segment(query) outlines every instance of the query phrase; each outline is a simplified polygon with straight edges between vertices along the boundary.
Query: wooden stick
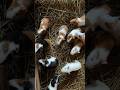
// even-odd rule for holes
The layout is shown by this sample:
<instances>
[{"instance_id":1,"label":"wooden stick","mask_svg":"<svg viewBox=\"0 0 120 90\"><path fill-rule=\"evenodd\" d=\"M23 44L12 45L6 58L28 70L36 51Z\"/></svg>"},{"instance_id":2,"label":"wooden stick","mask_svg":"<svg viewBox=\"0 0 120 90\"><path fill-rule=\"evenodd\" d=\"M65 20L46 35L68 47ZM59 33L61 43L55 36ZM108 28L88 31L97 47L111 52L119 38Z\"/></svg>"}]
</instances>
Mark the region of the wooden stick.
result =
<instances>
[{"instance_id":1,"label":"wooden stick","mask_svg":"<svg viewBox=\"0 0 120 90\"><path fill-rule=\"evenodd\" d=\"M35 70L35 90L40 90L41 88L40 83L39 73L38 69L39 71L38 66L36 63Z\"/></svg>"}]
</instances>

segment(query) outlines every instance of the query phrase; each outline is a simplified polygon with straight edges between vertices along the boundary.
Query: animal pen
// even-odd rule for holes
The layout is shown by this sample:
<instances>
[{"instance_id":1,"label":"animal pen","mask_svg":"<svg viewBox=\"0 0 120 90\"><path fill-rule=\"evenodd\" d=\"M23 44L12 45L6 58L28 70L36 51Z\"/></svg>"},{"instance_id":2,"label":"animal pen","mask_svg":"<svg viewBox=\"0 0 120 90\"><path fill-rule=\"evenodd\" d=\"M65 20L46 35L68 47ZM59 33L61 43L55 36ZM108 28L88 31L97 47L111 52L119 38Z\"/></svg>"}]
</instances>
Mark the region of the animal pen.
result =
<instances>
[{"instance_id":1,"label":"animal pen","mask_svg":"<svg viewBox=\"0 0 120 90\"><path fill-rule=\"evenodd\" d=\"M59 27L63 25L67 25L69 29L69 33L72 28L69 25L69 21L74 18L77 17L81 16L84 14L85 10L85 1L83 0L73 0L75 1L69 0L45 0L39 1L41 0L35 0L35 25L36 30L38 29L42 18L46 16L48 16L52 19L50 23L50 27L48 32L48 36L44 39L47 39L50 44L49 50L47 53L48 56L52 55L52 56L56 57L59 61L59 65L58 65L56 70L54 72L53 70L46 72L48 74L40 76L39 68L38 71L36 71L36 84L38 85L36 88L36 90L45 90L47 87L51 78L53 77L54 73L56 73L59 75L61 75L60 79L60 83L58 89L59 90L85 90L85 76L84 61L85 63L84 56L84 50L82 50L81 54L76 55L74 56L70 56L69 54L70 50L70 46L68 46L67 42L63 42L63 44L58 47L55 45L56 39L58 35L58 31ZM65 75L61 73L61 69L66 62L72 62L72 60L79 60L82 64L82 68L77 72L72 73L69 75ZM38 80L37 76L38 77L40 78ZM37 66L36 66L37 68L39 67ZM38 74L38 73L39 71L39 74L38 76Z\"/></svg>"},{"instance_id":2,"label":"animal pen","mask_svg":"<svg viewBox=\"0 0 120 90\"><path fill-rule=\"evenodd\" d=\"M12 62L5 62L4 64L0 64L0 90L10 90L6 87L9 87L8 82L8 76L10 77L14 76L16 78L21 78L26 80L30 77L35 77L35 90L46 90L49 83L54 74L62 75L60 76L58 90L85 90L85 87L87 79L87 74L89 73L85 68L85 61L87 53L85 52L86 47L82 49L81 53L73 56L72 57L69 53L71 48L71 44L70 46L65 40L58 48L55 44L58 33L59 27L63 25L67 25L69 30L68 32L70 32L73 28L70 24L70 20L74 18L82 16L84 14L92 8L98 5L99 5L98 0L34 0L34 10L32 10L28 13L27 14L23 20L22 18L21 21L24 20L25 24L17 24L13 23L14 21L5 19L4 14L6 13L0 13L1 16L0 21L0 41L2 41L3 37L6 36L6 33L11 32L16 32L16 27L19 27L18 31L22 30L22 31L31 41L33 45L33 47L29 49L31 50L24 53L24 49L22 53L23 54L16 54L11 57L15 60ZM42 73L41 68L35 56L34 49L35 38L36 40L37 38L36 31L37 31L40 25L42 17L43 19L44 17L48 17L51 19L50 26L48 30L48 34L46 35L45 39L49 44L50 45L48 50L46 53L47 56L51 56L51 55L55 57L59 60L59 63L56 69L54 70L47 71L45 75L40 74ZM105 82L105 84L109 86L111 90L120 90L120 66L118 65L109 65L106 67L103 65L102 69L97 69L97 71L98 77L101 81ZM70 76L68 73L68 75L61 73L61 69L67 62L71 62L74 60L78 60L82 63L82 67L79 71L71 73ZM108 1L109 4L112 9L112 15L120 15L119 6L120 1L118 0L100 0L103 1L102 3L104 5L104 1ZM5 9L1 10L0 11L3 12L7 10L4 5L0 7ZM20 19L16 19L15 22L19 21ZM84 27L80 28L84 30ZM120 48L116 48L119 50ZM113 59L117 59L115 58L113 57ZM117 57L120 58L120 56ZM6 2L1 2L4 3Z\"/></svg>"}]
</instances>

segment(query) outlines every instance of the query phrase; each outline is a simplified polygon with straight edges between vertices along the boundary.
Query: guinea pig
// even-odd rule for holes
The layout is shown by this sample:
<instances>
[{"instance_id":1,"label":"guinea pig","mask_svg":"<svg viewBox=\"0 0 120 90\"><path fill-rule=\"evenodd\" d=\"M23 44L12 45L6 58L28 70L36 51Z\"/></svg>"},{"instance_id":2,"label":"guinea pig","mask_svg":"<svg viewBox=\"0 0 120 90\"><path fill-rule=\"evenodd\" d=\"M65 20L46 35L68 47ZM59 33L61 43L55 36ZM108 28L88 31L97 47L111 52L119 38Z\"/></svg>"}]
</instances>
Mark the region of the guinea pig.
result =
<instances>
[{"instance_id":1,"label":"guinea pig","mask_svg":"<svg viewBox=\"0 0 120 90\"><path fill-rule=\"evenodd\" d=\"M29 8L32 3L32 0L12 0L11 4L6 13L6 18L11 19L15 16L17 15L15 14L17 14L21 11L22 11L26 12L28 8Z\"/></svg>"},{"instance_id":2,"label":"guinea pig","mask_svg":"<svg viewBox=\"0 0 120 90\"><path fill-rule=\"evenodd\" d=\"M96 80L96 85L91 85L91 84L86 86L86 90L110 90L110 88L104 83L98 80Z\"/></svg>"},{"instance_id":3,"label":"guinea pig","mask_svg":"<svg viewBox=\"0 0 120 90\"><path fill-rule=\"evenodd\" d=\"M106 26L106 23L113 23L119 20L117 19L120 17L114 17L110 15L111 9L108 5L101 5L103 6L96 7L88 11L86 15L86 19L87 23L86 23L89 28L92 28L90 29L94 31L97 26L101 26L103 29L108 30L110 29Z\"/></svg>"},{"instance_id":4,"label":"guinea pig","mask_svg":"<svg viewBox=\"0 0 120 90\"><path fill-rule=\"evenodd\" d=\"M14 51L17 51L15 50L19 49L19 45L13 42L7 41L3 41L1 42L0 43L0 65L2 63L7 59L8 55Z\"/></svg>"},{"instance_id":5,"label":"guinea pig","mask_svg":"<svg viewBox=\"0 0 120 90\"><path fill-rule=\"evenodd\" d=\"M99 6L101 7L97 7L93 8L87 12L86 16L87 24L88 22L88 27L91 27L93 31L97 25L97 24L99 21L99 17L110 13L111 9L107 6Z\"/></svg>"},{"instance_id":6,"label":"guinea pig","mask_svg":"<svg viewBox=\"0 0 120 90\"><path fill-rule=\"evenodd\" d=\"M81 51L81 50L85 44L85 37L84 40L81 36L81 39L76 39L70 44L73 44L73 46L70 52L70 55L75 55L80 53Z\"/></svg>"},{"instance_id":7,"label":"guinea pig","mask_svg":"<svg viewBox=\"0 0 120 90\"><path fill-rule=\"evenodd\" d=\"M41 21L39 28L37 31L37 34L44 36L47 32L48 27L49 29L50 22L50 18L46 17L44 17Z\"/></svg>"},{"instance_id":8,"label":"guinea pig","mask_svg":"<svg viewBox=\"0 0 120 90\"><path fill-rule=\"evenodd\" d=\"M63 42L61 41L64 41L68 31L68 27L66 25L62 25L59 29L59 33L57 39L56 44L59 45Z\"/></svg>"},{"instance_id":9,"label":"guinea pig","mask_svg":"<svg viewBox=\"0 0 120 90\"><path fill-rule=\"evenodd\" d=\"M84 40L85 36L85 33L82 33L81 29L79 28L75 29L74 29L68 34L67 39L67 41L69 44L72 40L79 39L83 38Z\"/></svg>"},{"instance_id":10,"label":"guinea pig","mask_svg":"<svg viewBox=\"0 0 120 90\"><path fill-rule=\"evenodd\" d=\"M96 48L92 51L91 52L88 56L86 60L86 67L90 69L94 68L97 64L107 64L107 58L110 52L110 50L105 48Z\"/></svg>"},{"instance_id":11,"label":"guinea pig","mask_svg":"<svg viewBox=\"0 0 120 90\"><path fill-rule=\"evenodd\" d=\"M96 65L101 64L108 64L107 59L111 51L114 46L114 40L112 36L110 36L112 35L106 32L102 32L104 33L100 33L95 37L96 39L95 40L95 44L93 45L95 45L93 49L90 53L91 54L88 54L86 61L86 67L90 69L90 68L94 68Z\"/></svg>"},{"instance_id":12,"label":"guinea pig","mask_svg":"<svg viewBox=\"0 0 120 90\"><path fill-rule=\"evenodd\" d=\"M57 90L59 82L59 78L60 76L59 75L55 75L51 80L48 86L47 90Z\"/></svg>"},{"instance_id":13,"label":"guinea pig","mask_svg":"<svg viewBox=\"0 0 120 90\"><path fill-rule=\"evenodd\" d=\"M70 19L70 24L75 26L76 27L85 26L85 15L84 15L79 18L75 18L71 20Z\"/></svg>"},{"instance_id":14,"label":"guinea pig","mask_svg":"<svg viewBox=\"0 0 120 90\"><path fill-rule=\"evenodd\" d=\"M39 59L44 59L48 50L49 44L46 40L38 38L38 40L37 38L35 42L36 46L35 44L36 51L35 49L36 54L36 58Z\"/></svg>"},{"instance_id":15,"label":"guinea pig","mask_svg":"<svg viewBox=\"0 0 120 90\"><path fill-rule=\"evenodd\" d=\"M42 66L49 68L52 68L57 66L58 64L58 60L54 57L51 56L50 58L46 59L41 59L40 58L39 63L43 65Z\"/></svg>"},{"instance_id":16,"label":"guinea pig","mask_svg":"<svg viewBox=\"0 0 120 90\"><path fill-rule=\"evenodd\" d=\"M75 55L79 53L80 53L81 49L83 46L84 45L79 42L80 43L76 44L72 49L71 48L70 55Z\"/></svg>"},{"instance_id":17,"label":"guinea pig","mask_svg":"<svg viewBox=\"0 0 120 90\"><path fill-rule=\"evenodd\" d=\"M71 72L76 71L80 69L82 68L80 67L82 67L80 62L77 60L73 61L75 62L67 63L61 70L61 72L70 74Z\"/></svg>"}]
</instances>

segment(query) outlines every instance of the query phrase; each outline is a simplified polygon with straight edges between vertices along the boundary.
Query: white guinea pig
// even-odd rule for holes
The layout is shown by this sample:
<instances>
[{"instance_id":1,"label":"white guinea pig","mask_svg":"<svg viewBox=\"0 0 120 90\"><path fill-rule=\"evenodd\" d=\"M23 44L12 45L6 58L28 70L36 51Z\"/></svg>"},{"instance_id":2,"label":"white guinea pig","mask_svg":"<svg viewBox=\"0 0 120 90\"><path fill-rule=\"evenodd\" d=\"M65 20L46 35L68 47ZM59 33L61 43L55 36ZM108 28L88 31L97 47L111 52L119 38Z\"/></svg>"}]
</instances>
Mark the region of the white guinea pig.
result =
<instances>
[{"instance_id":1,"label":"white guinea pig","mask_svg":"<svg viewBox=\"0 0 120 90\"><path fill-rule=\"evenodd\" d=\"M68 31L68 27L66 25L62 25L59 29L59 34L57 38L56 44L59 45L63 42L61 41L64 41Z\"/></svg>"},{"instance_id":2,"label":"white guinea pig","mask_svg":"<svg viewBox=\"0 0 120 90\"><path fill-rule=\"evenodd\" d=\"M94 48L92 52L91 50L91 52L88 56L86 62L86 67L90 69L94 68L96 66L94 65L101 64L107 64L107 58L110 52L110 50L105 48L95 48L95 50Z\"/></svg>"},{"instance_id":3,"label":"white guinea pig","mask_svg":"<svg viewBox=\"0 0 120 90\"><path fill-rule=\"evenodd\" d=\"M73 61L75 62L67 63L61 70L61 72L70 74L70 72L76 71L80 69L82 68L80 67L82 67L80 62L77 60Z\"/></svg>"},{"instance_id":4,"label":"white guinea pig","mask_svg":"<svg viewBox=\"0 0 120 90\"><path fill-rule=\"evenodd\" d=\"M74 55L80 53L81 47L82 46L76 45L72 48L72 49L70 53L72 55Z\"/></svg>"},{"instance_id":5,"label":"white guinea pig","mask_svg":"<svg viewBox=\"0 0 120 90\"><path fill-rule=\"evenodd\" d=\"M44 17L41 21L39 29L37 31L38 34L43 34L41 33L46 32L50 24L50 19L48 17Z\"/></svg>"},{"instance_id":6,"label":"white guinea pig","mask_svg":"<svg viewBox=\"0 0 120 90\"><path fill-rule=\"evenodd\" d=\"M84 39L85 37L85 33L82 33L81 29L79 28L75 29L74 29L68 34L67 38L67 42L70 43L72 41L70 40L78 39L82 39L80 38Z\"/></svg>"},{"instance_id":7,"label":"white guinea pig","mask_svg":"<svg viewBox=\"0 0 120 90\"><path fill-rule=\"evenodd\" d=\"M78 40L75 42L77 42L73 47L70 52L70 55L75 55L79 53L80 53L80 52L84 45L84 40L80 39L82 40Z\"/></svg>"},{"instance_id":8,"label":"white guinea pig","mask_svg":"<svg viewBox=\"0 0 120 90\"><path fill-rule=\"evenodd\" d=\"M86 86L86 90L110 90L110 88L104 83L98 80L96 80L96 85L88 85Z\"/></svg>"}]
</instances>

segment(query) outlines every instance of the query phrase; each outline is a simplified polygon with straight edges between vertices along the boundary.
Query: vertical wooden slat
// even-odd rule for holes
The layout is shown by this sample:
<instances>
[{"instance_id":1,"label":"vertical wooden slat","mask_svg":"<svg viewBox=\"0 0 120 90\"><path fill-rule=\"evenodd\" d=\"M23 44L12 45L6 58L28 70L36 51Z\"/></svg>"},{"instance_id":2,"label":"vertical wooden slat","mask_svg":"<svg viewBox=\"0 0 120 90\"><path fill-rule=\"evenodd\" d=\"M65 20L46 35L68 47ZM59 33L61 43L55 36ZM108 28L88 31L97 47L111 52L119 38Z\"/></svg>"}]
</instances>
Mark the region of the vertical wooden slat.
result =
<instances>
[{"instance_id":1,"label":"vertical wooden slat","mask_svg":"<svg viewBox=\"0 0 120 90\"><path fill-rule=\"evenodd\" d=\"M35 70L35 90L41 90L40 81L38 68L38 65L36 63Z\"/></svg>"}]
</instances>

